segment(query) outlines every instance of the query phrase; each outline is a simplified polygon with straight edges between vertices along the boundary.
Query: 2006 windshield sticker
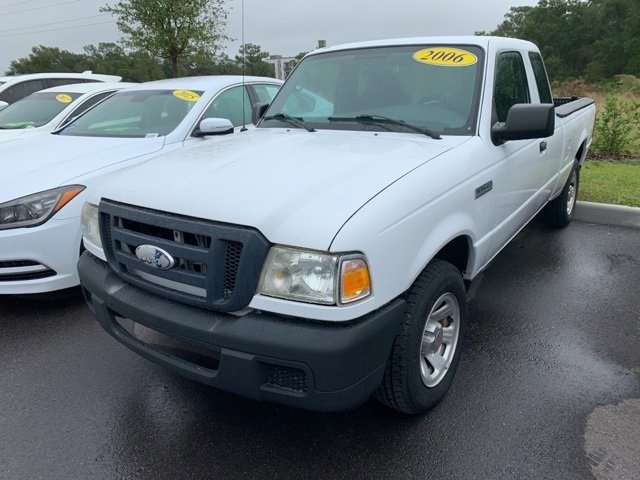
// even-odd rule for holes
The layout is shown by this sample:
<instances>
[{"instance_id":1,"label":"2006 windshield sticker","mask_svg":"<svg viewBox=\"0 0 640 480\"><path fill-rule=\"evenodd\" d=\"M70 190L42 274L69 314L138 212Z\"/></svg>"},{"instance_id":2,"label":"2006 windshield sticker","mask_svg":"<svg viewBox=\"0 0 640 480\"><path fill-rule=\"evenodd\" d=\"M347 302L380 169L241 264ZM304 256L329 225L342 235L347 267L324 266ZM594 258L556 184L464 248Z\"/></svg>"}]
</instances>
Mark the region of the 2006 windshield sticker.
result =
<instances>
[{"instance_id":1,"label":"2006 windshield sticker","mask_svg":"<svg viewBox=\"0 0 640 480\"><path fill-rule=\"evenodd\" d=\"M190 102L196 102L200 99L200 95L197 93L192 91L186 90L176 90L172 92L174 96L182 100Z\"/></svg>"},{"instance_id":2,"label":"2006 windshield sticker","mask_svg":"<svg viewBox=\"0 0 640 480\"><path fill-rule=\"evenodd\" d=\"M418 62L430 65L448 67L461 67L474 65L478 60L476 56L470 52L460 49L448 47L433 47L420 50L413 54L413 59Z\"/></svg>"},{"instance_id":3,"label":"2006 windshield sticker","mask_svg":"<svg viewBox=\"0 0 640 480\"><path fill-rule=\"evenodd\" d=\"M72 98L72 97L66 94L59 94L55 97L58 102L63 103L71 103L73 99Z\"/></svg>"}]
</instances>

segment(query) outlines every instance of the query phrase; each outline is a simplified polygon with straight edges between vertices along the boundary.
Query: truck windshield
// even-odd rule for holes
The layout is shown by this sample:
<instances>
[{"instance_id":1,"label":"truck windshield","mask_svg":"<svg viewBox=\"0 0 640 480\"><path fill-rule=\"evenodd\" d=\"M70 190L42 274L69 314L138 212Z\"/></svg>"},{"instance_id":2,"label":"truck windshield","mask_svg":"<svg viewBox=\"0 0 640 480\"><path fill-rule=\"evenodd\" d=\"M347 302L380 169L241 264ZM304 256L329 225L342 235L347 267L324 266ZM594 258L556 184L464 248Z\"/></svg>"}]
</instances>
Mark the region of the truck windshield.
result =
<instances>
[{"instance_id":1,"label":"truck windshield","mask_svg":"<svg viewBox=\"0 0 640 480\"><path fill-rule=\"evenodd\" d=\"M260 127L292 128L291 123L282 122L280 114L302 120L308 127L316 129L365 130L393 131L415 133L399 124L362 121L363 116L385 117L440 134L451 135L470 135L475 134L481 81L484 62L484 52L480 47L464 45L411 45L338 51L313 55L304 59L287 80L260 123Z\"/></svg>"},{"instance_id":2,"label":"truck windshield","mask_svg":"<svg viewBox=\"0 0 640 480\"><path fill-rule=\"evenodd\" d=\"M75 99L81 95L77 93L48 92L44 93L35 93L19 101L8 106L0 112L0 129L10 129L33 128L45 125L66 108L70 106Z\"/></svg>"},{"instance_id":3,"label":"truck windshield","mask_svg":"<svg viewBox=\"0 0 640 480\"><path fill-rule=\"evenodd\" d=\"M190 110L199 100L202 93L188 90L136 90L117 93L96 106L58 132L60 135L135 138L147 138L165 136L175 129L182 121Z\"/></svg>"}]
</instances>

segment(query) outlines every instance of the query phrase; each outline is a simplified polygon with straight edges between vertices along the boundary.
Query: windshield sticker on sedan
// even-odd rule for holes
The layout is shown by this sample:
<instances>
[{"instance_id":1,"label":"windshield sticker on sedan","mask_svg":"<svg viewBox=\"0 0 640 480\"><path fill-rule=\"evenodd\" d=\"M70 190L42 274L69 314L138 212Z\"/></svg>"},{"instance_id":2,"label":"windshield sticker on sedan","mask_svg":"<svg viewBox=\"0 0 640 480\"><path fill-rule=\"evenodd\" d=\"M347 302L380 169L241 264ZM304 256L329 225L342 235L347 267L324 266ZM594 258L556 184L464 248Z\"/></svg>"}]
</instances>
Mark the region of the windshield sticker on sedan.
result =
<instances>
[{"instance_id":1,"label":"windshield sticker on sedan","mask_svg":"<svg viewBox=\"0 0 640 480\"><path fill-rule=\"evenodd\" d=\"M475 55L467 51L455 48L447 47L430 47L432 48L423 49L418 51L413 54L413 59L418 62L430 65L449 67L461 67L474 65L478 60Z\"/></svg>"},{"instance_id":2,"label":"windshield sticker on sedan","mask_svg":"<svg viewBox=\"0 0 640 480\"><path fill-rule=\"evenodd\" d=\"M73 99L72 98L72 97L66 94L59 94L55 97L58 102L63 103L71 103Z\"/></svg>"},{"instance_id":3,"label":"windshield sticker on sedan","mask_svg":"<svg viewBox=\"0 0 640 480\"><path fill-rule=\"evenodd\" d=\"M200 99L200 95L199 95L195 92L187 90L176 90L172 92L174 96L182 100L189 102L196 102Z\"/></svg>"}]
</instances>

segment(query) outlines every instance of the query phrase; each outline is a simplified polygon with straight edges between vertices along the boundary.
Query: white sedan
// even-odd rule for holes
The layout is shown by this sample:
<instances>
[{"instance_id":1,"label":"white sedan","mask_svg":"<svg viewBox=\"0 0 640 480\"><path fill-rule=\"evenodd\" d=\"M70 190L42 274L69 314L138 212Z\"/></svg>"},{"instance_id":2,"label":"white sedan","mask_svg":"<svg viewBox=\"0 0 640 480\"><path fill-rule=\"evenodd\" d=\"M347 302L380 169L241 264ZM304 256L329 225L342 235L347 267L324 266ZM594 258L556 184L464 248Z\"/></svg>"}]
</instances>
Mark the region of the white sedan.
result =
<instances>
[{"instance_id":1,"label":"white sedan","mask_svg":"<svg viewBox=\"0 0 640 480\"><path fill-rule=\"evenodd\" d=\"M42 133L49 133L61 127L72 119L78 117L83 113L117 91L135 85L131 83L101 83L95 82L73 84L46 89L32 94L0 110L0 142L18 138L23 138Z\"/></svg>"},{"instance_id":2,"label":"white sedan","mask_svg":"<svg viewBox=\"0 0 640 480\"><path fill-rule=\"evenodd\" d=\"M269 78L230 76L213 76L164 80L142 84L119 91L53 134L39 136L37 142L27 139L0 143L0 163L2 170L0 181L0 294L40 293L72 287L79 283L76 266L81 248L80 212L88 192L115 171L142 162L162 153L198 144L222 127L233 125L238 136L244 127L255 122L255 106L260 103L269 103L283 82ZM154 188L152 184L140 184L139 189ZM215 121L222 118L230 121Z\"/></svg>"}]
</instances>

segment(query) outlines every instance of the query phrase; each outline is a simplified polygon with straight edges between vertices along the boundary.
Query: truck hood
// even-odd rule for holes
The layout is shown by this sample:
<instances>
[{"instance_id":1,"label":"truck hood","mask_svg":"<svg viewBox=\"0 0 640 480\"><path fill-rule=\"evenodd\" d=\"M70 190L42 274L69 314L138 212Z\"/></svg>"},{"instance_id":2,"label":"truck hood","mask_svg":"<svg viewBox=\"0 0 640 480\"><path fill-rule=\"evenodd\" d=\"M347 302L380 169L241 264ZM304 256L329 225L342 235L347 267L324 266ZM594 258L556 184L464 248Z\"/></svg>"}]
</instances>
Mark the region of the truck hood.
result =
<instances>
[{"instance_id":1,"label":"truck hood","mask_svg":"<svg viewBox=\"0 0 640 480\"><path fill-rule=\"evenodd\" d=\"M0 203L34 193L50 189L65 184L69 184L80 181L78 178L105 167L159 151L164 146L164 138L138 138L132 139L64 136L43 134L37 136L0 143Z\"/></svg>"},{"instance_id":2,"label":"truck hood","mask_svg":"<svg viewBox=\"0 0 640 480\"><path fill-rule=\"evenodd\" d=\"M374 196L411 170L465 141L470 137L449 137L439 140L413 134L330 131L307 132L303 130L257 129L214 140L200 145L157 157L153 161L125 170L103 188L101 196L116 201L174 213L257 228L272 242L322 250L326 250L342 225L360 208Z\"/></svg>"}]
</instances>

